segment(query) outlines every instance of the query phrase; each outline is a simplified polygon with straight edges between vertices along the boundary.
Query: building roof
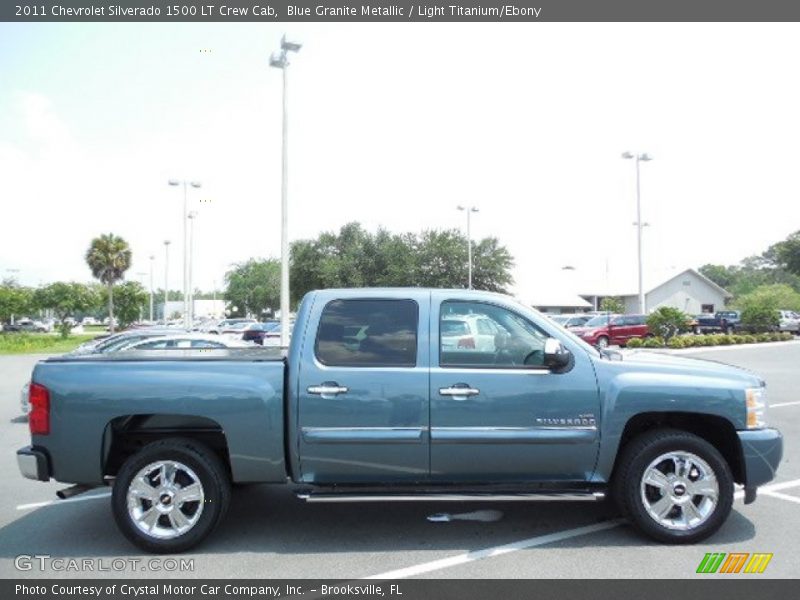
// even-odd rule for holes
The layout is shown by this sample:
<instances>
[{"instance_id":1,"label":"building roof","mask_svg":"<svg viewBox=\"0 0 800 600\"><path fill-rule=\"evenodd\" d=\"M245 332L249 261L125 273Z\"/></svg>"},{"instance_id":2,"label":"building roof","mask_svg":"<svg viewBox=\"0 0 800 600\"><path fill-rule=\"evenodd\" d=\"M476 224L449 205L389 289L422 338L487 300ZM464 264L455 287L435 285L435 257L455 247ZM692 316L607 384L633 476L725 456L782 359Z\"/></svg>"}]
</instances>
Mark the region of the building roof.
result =
<instances>
[{"instance_id":1,"label":"building roof","mask_svg":"<svg viewBox=\"0 0 800 600\"><path fill-rule=\"evenodd\" d=\"M649 293L679 277L689 273L703 281L727 298L732 298L732 294L693 268L669 269L665 271L645 271L644 276L644 286L645 293ZM623 282L610 282L590 284L581 287L581 296L586 297L596 296L601 297L621 297L638 295L638 283L629 281Z\"/></svg>"}]
</instances>

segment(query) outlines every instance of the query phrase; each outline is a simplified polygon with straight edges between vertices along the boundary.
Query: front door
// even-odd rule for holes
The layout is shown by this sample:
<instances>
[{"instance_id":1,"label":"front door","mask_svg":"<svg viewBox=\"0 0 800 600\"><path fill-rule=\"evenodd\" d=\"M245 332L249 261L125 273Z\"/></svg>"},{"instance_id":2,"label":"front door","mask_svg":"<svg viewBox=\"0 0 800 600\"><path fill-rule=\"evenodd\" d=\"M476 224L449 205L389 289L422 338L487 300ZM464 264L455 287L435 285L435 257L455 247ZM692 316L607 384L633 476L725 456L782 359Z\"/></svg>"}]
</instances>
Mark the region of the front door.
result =
<instances>
[{"instance_id":1,"label":"front door","mask_svg":"<svg viewBox=\"0 0 800 600\"><path fill-rule=\"evenodd\" d=\"M305 342L299 374L299 448L301 480L310 483L370 483L413 482L426 480L429 472L428 332L429 292L410 291L401 298L323 297L319 306L315 305L308 324L309 330L318 332Z\"/></svg>"},{"instance_id":2,"label":"front door","mask_svg":"<svg viewBox=\"0 0 800 600\"><path fill-rule=\"evenodd\" d=\"M564 373L554 373L543 367L543 352L546 333L512 306L487 302L463 301L448 292L433 292L431 306L431 478L441 482L471 482L585 481L593 472L599 444L598 427L600 416L599 396L593 367L585 354L575 353L575 365ZM453 323L474 321L486 318L498 332L491 350L443 344L442 332L454 327Z\"/></svg>"}]
</instances>

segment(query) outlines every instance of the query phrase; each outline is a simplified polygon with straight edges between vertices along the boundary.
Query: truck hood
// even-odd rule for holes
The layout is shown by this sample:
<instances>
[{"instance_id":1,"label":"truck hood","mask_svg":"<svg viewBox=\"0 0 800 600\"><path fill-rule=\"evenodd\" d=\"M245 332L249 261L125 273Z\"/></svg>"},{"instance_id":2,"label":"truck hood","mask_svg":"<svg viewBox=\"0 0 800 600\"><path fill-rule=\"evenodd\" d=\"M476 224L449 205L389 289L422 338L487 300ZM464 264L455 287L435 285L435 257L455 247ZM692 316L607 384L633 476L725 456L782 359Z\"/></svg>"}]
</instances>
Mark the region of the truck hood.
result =
<instances>
[{"instance_id":1,"label":"truck hood","mask_svg":"<svg viewBox=\"0 0 800 600\"><path fill-rule=\"evenodd\" d=\"M670 354L649 351L633 351L624 355L622 361L616 362L621 371L658 372L658 373L732 380L750 387L765 385L763 380L753 373L742 368L707 359L692 358Z\"/></svg>"}]
</instances>

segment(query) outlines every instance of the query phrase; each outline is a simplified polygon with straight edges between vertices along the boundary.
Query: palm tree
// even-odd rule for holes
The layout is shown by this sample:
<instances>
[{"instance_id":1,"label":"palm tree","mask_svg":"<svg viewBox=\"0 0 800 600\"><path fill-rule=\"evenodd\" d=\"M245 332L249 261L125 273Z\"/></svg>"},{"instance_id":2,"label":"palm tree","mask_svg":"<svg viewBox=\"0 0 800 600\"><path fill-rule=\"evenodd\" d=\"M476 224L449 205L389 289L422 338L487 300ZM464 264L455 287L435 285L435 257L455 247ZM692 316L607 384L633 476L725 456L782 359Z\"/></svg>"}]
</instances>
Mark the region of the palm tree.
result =
<instances>
[{"instance_id":1,"label":"palm tree","mask_svg":"<svg viewBox=\"0 0 800 600\"><path fill-rule=\"evenodd\" d=\"M122 238L111 233L101 235L93 240L86 254L86 261L91 270L94 277L107 286L108 290L108 300L110 333L114 333L113 296L113 285L123 278L125 271L129 269L131 264L131 251L126 241Z\"/></svg>"}]
</instances>

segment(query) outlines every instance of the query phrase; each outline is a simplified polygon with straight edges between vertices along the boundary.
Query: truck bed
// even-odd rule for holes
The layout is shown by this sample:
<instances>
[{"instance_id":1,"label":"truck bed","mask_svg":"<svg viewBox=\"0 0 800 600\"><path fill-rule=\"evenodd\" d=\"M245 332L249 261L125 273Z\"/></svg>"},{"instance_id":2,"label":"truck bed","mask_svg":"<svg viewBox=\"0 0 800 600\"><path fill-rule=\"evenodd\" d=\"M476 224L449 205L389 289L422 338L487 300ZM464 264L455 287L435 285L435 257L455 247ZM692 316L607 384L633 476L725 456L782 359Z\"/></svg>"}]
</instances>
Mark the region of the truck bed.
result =
<instances>
[{"instance_id":1,"label":"truck bed","mask_svg":"<svg viewBox=\"0 0 800 600\"><path fill-rule=\"evenodd\" d=\"M286 481L284 444L284 400L285 358L278 348L216 350L168 350L97 355L53 357L38 363L33 372L32 381L45 386L50 393L51 433L47 436L32 436L33 445L46 447L51 476L60 481L90 484L102 483L109 470L106 459L113 445L130 439L146 441L147 436L185 428L187 424L205 436L224 435L230 456L232 480L239 482ZM102 453L98 453L97 439L103 439Z\"/></svg>"}]
</instances>

